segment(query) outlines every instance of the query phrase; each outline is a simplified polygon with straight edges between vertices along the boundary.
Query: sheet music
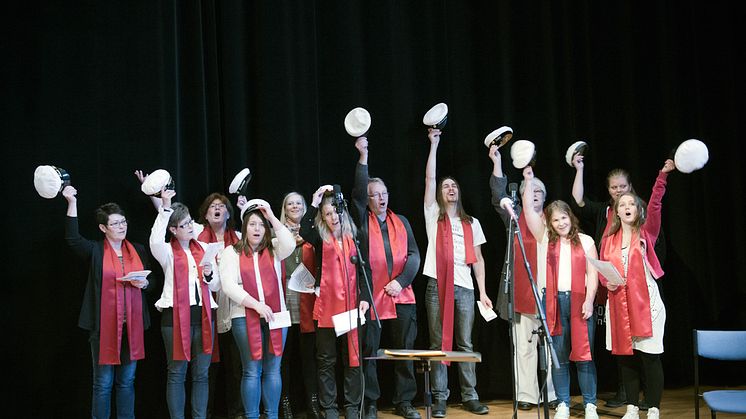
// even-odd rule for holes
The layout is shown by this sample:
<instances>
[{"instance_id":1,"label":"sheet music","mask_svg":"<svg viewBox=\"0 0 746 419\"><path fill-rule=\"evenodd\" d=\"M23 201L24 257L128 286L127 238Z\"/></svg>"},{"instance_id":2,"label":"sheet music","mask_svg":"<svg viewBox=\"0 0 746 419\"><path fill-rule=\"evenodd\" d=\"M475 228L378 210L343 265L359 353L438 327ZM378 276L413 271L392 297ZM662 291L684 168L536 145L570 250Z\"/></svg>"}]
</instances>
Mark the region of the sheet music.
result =
<instances>
[{"instance_id":1,"label":"sheet music","mask_svg":"<svg viewBox=\"0 0 746 419\"><path fill-rule=\"evenodd\" d=\"M315 279L308 269L301 263L296 268L293 272L287 284L288 289L301 293L314 293L314 289Z\"/></svg>"},{"instance_id":2,"label":"sheet music","mask_svg":"<svg viewBox=\"0 0 746 419\"><path fill-rule=\"evenodd\" d=\"M616 268L611 262L598 260L590 257L586 256L586 259L597 269L598 273L604 276L608 282L614 285L625 285L626 283L625 279L622 277Z\"/></svg>"},{"instance_id":3,"label":"sheet music","mask_svg":"<svg viewBox=\"0 0 746 419\"><path fill-rule=\"evenodd\" d=\"M270 330L281 328L286 328L291 326L291 319L289 310L285 310L279 312L273 313L274 320L269 322L268 321L268 325Z\"/></svg>"},{"instance_id":4,"label":"sheet music","mask_svg":"<svg viewBox=\"0 0 746 419\"><path fill-rule=\"evenodd\" d=\"M142 280L146 279L146 277L152 272L149 270L142 270L140 271L132 271L130 272L126 275L124 277L116 278L116 280L123 281Z\"/></svg>"},{"instance_id":5,"label":"sheet music","mask_svg":"<svg viewBox=\"0 0 746 419\"><path fill-rule=\"evenodd\" d=\"M494 310L486 307L481 301L477 301L477 305L479 309L480 313L487 322L491 321L497 317L497 315Z\"/></svg>"},{"instance_id":6,"label":"sheet music","mask_svg":"<svg viewBox=\"0 0 746 419\"><path fill-rule=\"evenodd\" d=\"M332 317L336 335L338 337L356 328L357 328L357 324L356 317L359 316L361 326L365 324L365 319L364 315L360 314L359 315L359 311L356 307L355 309L334 315Z\"/></svg>"},{"instance_id":7,"label":"sheet music","mask_svg":"<svg viewBox=\"0 0 746 419\"><path fill-rule=\"evenodd\" d=\"M199 264L200 266L204 266L204 264L212 261L216 257L219 252L223 250L225 246L223 242L217 242L213 243L209 243L206 248L202 259ZM212 267L215 268L217 267Z\"/></svg>"}]
</instances>

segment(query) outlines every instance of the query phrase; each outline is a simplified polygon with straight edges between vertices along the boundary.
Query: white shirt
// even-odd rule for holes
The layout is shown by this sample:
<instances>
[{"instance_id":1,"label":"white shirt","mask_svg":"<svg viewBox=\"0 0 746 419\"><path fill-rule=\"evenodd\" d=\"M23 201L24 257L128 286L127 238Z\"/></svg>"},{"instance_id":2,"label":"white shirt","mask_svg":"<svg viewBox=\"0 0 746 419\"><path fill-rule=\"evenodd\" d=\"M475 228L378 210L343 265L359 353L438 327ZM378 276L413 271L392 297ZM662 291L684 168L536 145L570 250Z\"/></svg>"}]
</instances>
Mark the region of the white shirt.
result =
<instances>
[{"instance_id":1,"label":"white shirt","mask_svg":"<svg viewBox=\"0 0 746 419\"><path fill-rule=\"evenodd\" d=\"M557 287L558 291L571 291L572 275L572 247L570 243L563 243L560 238L560 250L558 272L558 282ZM595 242L590 236L580 233L579 236L583 250L587 254L589 250L595 246ZM587 273L586 275L586 282L587 280Z\"/></svg>"},{"instance_id":2,"label":"white shirt","mask_svg":"<svg viewBox=\"0 0 746 419\"><path fill-rule=\"evenodd\" d=\"M172 213L170 209L160 208L152 229L149 241L151 252L155 258L161 264L164 274L164 284L162 293L160 299L154 304L160 311L164 308L169 308L173 307L173 297L174 259L173 250L170 243L165 241L165 236L167 229L169 219ZM190 305L196 305L196 299L195 295L199 295L200 300L198 305L202 305L203 298L202 293L201 286L197 286L202 279L197 277L197 262L193 258L190 251L185 248L187 257L189 269L189 297ZM210 291L218 291L220 288L220 277L217 269L213 269L213 279L208 284ZM211 308L217 308L217 304L214 300L211 293L209 293ZM208 244L197 241L205 249ZM214 258L211 262L213 267L217 267Z\"/></svg>"},{"instance_id":3,"label":"white shirt","mask_svg":"<svg viewBox=\"0 0 746 419\"><path fill-rule=\"evenodd\" d=\"M473 280L471 274L471 267L465 263L465 251L463 227L459 218L455 217L450 217L451 231L453 237L454 253L454 285L469 289L474 289ZM437 202L429 206L425 205L424 210L428 243L424 267L423 274L433 278L437 278L436 255L437 226L438 222L439 210ZM472 218L472 222L471 226L473 235L473 246L476 247L487 242L480 224L477 218Z\"/></svg>"},{"instance_id":4,"label":"white shirt","mask_svg":"<svg viewBox=\"0 0 746 419\"><path fill-rule=\"evenodd\" d=\"M240 257L232 246L223 250L220 255L220 269L223 293L229 297L234 303L231 308L229 317L223 317L219 319L220 323L227 322L230 330L230 319L240 317L245 317L245 307L241 304L248 294L244 289L240 271ZM278 286L282 311L286 310L283 289L282 260L290 256L295 248L295 239L292 233L284 227L275 231L276 238L272 240L274 255L274 267L278 280ZM264 293L262 288L261 275L259 267L259 257L253 258L255 278L257 282L258 300L264 303Z\"/></svg>"}]
</instances>

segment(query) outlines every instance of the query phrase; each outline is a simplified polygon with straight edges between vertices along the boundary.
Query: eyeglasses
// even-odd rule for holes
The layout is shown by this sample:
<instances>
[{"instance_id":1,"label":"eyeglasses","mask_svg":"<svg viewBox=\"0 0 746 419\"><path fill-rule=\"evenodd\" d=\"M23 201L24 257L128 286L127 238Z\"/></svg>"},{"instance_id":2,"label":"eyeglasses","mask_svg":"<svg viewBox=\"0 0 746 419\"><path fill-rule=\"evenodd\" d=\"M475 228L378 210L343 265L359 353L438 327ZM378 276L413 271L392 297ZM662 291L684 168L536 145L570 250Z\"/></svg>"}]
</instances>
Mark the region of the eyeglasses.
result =
<instances>
[{"instance_id":1,"label":"eyeglasses","mask_svg":"<svg viewBox=\"0 0 746 419\"><path fill-rule=\"evenodd\" d=\"M188 227L193 226L194 222L193 218L188 221L181 224L177 226L182 229L186 229Z\"/></svg>"},{"instance_id":2,"label":"eyeglasses","mask_svg":"<svg viewBox=\"0 0 746 419\"><path fill-rule=\"evenodd\" d=\"M209 209L225 209L226 207L226 205L221 203L217 204L211 204L209 207Z\"/></svg>"},{"instance_id":3,"label":"eyeglasses","mask_svg":"<svg viewBox=\"0 0 746 419\"><path fill-rule=\"evenodd\" d=\"M379 193L369 194L368 197L371 198L379 199L385 197L386 197L390 194L387 192L381 192L383 193Z\"/></svg>"},{"instance_id":4,"label":"eyeglasses","mask_svg":"<svg viewBox=\"0 0 746 419\"><path fill-rule=\"evenodd\" d=\"M127 220L125 219L118 221L108 224L109 227L112 227L117 228L121 226L122 227L126 227L128 224Z\"/></svg>"}]
</instances>

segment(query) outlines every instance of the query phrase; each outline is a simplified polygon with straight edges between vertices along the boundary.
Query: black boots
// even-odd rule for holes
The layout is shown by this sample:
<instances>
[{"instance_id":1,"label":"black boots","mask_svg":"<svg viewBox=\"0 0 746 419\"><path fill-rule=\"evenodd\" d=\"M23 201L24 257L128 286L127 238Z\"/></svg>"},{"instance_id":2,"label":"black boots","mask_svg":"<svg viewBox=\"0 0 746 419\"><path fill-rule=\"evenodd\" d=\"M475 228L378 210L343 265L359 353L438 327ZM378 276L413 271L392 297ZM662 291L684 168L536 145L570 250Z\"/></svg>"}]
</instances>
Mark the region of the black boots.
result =
<instances>
[{"instance_id":1,"label":"black boots","mask_svg":"<svg viewBox=\"0 0 746 419\"><path fill-rule=\"evenodd\" d=\"M287 395L283 394L280 401L279 412L279 419L293 419L292 407L290 400Z\"/></svg>"},{"instance_id":2,"label":"black boots","mask_svg":"<svg viewBox=\"0 0 746 419\"><path fill-rule=\"evenodd\" d=\"M311 393L307 403L307 419L323 419L319 402L318 393Z\"/></svg>"}]
</instances>

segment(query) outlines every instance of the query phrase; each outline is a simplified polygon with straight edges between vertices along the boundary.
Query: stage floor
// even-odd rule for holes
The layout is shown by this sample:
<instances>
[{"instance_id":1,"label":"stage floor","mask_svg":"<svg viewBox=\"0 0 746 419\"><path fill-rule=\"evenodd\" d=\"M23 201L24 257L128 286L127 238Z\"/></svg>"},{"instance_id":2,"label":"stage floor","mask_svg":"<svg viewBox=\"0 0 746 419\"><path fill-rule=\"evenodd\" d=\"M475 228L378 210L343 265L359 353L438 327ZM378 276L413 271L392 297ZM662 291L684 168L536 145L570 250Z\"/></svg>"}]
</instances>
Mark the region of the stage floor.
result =
<instances>
[{"instance_id":1,"label":"stage floor","mask_svg":"<svg viewBox=\"0 0 746 419\"><path fill-rule=\"evenodd\" d=\"M664 391L661 409L661 417L667 418L686 419L694 418L693 386L684 388ZM512 403L508 400L494 400L485 402L490 408L489 414L483 417L487 418L511 418L512 412ZM448 407L446 419L475 419L480 416L473 415L462 409L460 404L453 404ZM599 401L598 408L599 417L606 418L621 418L624 414L626 409L624 406L613 409L604 408L604 401ZM574 396L572 400L571 418L583 418L584 414L581 404L582 400L581 396ZM396 419L401 417L394 414L392 409L380 409L379 414L379 419ZM537 418L537 408L527 411L518 410L518 418ZM710 412L702 400L700 402L700 418L705 419L710 418ZM718 418L743 418L745 415L717 414ZM424 409L417 405L420 412L424 418ZM640 417L645 418L647 413L640 411ZM550 410L550 419L554 412ZM736 389L746 389L746 387L739 387ZM543 419L543 409L540 415Z\"/></svg>"}]
</instances>

